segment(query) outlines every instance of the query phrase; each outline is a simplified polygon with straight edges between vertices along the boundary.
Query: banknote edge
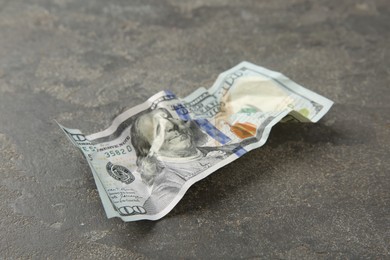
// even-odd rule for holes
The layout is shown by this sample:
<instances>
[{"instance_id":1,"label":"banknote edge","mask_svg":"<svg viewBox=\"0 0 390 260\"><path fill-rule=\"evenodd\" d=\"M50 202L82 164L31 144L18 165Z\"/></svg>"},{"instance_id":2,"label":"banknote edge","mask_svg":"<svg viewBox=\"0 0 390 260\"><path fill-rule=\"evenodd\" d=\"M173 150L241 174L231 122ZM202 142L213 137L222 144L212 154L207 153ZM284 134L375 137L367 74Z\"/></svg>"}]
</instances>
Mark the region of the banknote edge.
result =
<instances>
[{"instance_id":1,"label":"banknote edge","mask_svg":"<svg viewBox=\"0 0 390 260\"><path fill-rule=\"evenodd\" d=\"M212 93L219 85L227 75L242 68L247 68L255 70L259 70L274 80L279 84L287 86L288 88L310 100L312 100L324 106L322 110L312 118L308 120L315 123L325 115L330 109L334 103L333 101L317 93L312 91L305 87L297 83L282 73L277 71L271 70L261 66L252 63L247 61L243 61L238 64L230 69L221 73L217 78L213 85L207 90Z\"/></svg>"},{"instance_id":2,"label":"banknote edge","mask_svg":"<svg viewBox=\"0 0 390 260\"><path fill-rule=\"evenodd\" d=\"M87 162L90 169L91 169L92 173L101 201L101 203L108 219L115 217L119 217L120 216L114 208L110 199L107 194L105 189L93 167L88 159L80 148L69 136L66 132L65 129L72 131L76 131L82 134L82 132L78 129L68 128L62 125L56 120L54 118L54 120L74 146L76 146L79 151L83 154L83 156Z\"/></svg>"}]
</instances>

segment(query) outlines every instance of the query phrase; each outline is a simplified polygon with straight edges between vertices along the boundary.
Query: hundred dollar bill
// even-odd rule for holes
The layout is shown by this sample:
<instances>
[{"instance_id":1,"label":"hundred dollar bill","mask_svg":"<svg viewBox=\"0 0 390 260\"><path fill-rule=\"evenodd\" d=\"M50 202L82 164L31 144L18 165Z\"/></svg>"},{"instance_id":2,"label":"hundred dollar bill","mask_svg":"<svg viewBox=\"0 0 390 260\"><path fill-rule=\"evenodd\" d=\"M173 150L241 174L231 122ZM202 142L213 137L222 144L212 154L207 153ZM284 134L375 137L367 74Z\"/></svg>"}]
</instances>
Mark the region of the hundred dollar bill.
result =
<instances>
[{"instance_id":1,"label":"hundred dollar bill","mask_svg":"<svg viewBox=\"0 0 390 260\"><path fill-rule=\"evenodd\" d=\"M86 158L91 169L108 218L119 217L125 221L134 221L143 219L156 220L169 213L184 195L191 185L255 148L262 146L267 139L272 126L281 121L317 122L332 106L333 102L295 83L281 74L247 62L243 62L221 74L210 89L201 88L184 98L179 98L169 91L161 91L150 98L144 103L126 111L115 118L110 127L100 132L87 135L78 130L60 126L73 144L79 148Z\"/></svg>"}]
</instances>

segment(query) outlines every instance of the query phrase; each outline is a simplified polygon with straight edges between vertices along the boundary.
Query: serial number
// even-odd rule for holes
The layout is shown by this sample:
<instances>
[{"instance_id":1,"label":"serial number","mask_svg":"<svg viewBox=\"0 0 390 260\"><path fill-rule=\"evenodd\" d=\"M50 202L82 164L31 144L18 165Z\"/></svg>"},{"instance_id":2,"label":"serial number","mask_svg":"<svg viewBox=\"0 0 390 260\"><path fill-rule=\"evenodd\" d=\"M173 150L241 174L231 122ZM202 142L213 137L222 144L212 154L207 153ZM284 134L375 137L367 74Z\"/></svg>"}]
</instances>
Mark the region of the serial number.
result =
<instances>
[{"instance_id":1,"label":"serial number","mask_svg":"<svg viewBox=\"0 0 390 260\"><path fill-rule=\"evenodd\" d=\"M104 153L106 157L107 158L123 155L128 153L132 151L132 149L130 145L128 145L124 148L112 150L105 152Z\"/></svg>"}]
</instances>

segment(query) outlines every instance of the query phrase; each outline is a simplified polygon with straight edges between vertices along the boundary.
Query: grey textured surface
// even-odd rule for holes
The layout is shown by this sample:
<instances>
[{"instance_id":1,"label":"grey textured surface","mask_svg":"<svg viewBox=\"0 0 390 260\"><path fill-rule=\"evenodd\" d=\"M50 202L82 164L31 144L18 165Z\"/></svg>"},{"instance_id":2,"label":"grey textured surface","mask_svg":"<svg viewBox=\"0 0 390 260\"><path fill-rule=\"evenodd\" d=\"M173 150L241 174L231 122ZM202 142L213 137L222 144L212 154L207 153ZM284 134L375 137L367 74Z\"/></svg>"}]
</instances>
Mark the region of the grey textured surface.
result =
<instances>
[{"instance_id":1,"label":"grey textured surface","mask_svg":"<svg viewBox=\"0 0 390 260\"><path fill-rule=\"evenodd\" d=\"M128 259L199 258L329 259L390 258L390 54L390 1L334 1L279 0L267 1L145 0L141 1L13 0L0 0L0 254L1 258L89 258L93 259L120 258ZM322 121L315 125L293 124L277 125L265 146L248 154L193 186L174 210L159 222L124 223L117 219L106 219L90 170L81 155L68 141L52 120L56 119L67 126L79 128L89 133L106 128L117 113L140 103L159 90L171 89L181 97L202 86L210 87L219 73L234 66L243 59L283 73L297 82L335 101L335 105Z\"/></svg>"}]
</instances>

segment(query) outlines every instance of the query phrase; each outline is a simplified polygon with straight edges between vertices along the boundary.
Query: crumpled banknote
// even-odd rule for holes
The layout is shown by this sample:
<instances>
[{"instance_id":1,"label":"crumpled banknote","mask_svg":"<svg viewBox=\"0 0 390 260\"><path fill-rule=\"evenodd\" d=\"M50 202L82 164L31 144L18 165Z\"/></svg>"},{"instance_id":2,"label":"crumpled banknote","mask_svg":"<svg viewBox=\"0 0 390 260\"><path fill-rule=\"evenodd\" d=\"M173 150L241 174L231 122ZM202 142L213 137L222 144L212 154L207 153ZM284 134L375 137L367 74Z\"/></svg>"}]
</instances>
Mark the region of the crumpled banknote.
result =
<instances>
[{"instance_id":1,"label":"crumpled banknote","mask_svg":"<svg viewBox=\"0 0 390 260\"><path fill-rule=\"evenodd\" d=\"M143 219L156 220L161 218L172 210L192 184L206 177L218 169L242 156L249 151L263 145L267 139L272 126L281 121L317 122L332 106L333 102L295 83L281 74L247 62L243 62L221 74L210 89L200 88L184 98L180 98L168 90L157 93L145 102L122 113L114 119L111 126L101 132L86 135L79 130L60 126L75 146L79 148L86 158L91 169L108 218L119 217L125 221L134 221Z\"/></svg>"}]
</instances>

